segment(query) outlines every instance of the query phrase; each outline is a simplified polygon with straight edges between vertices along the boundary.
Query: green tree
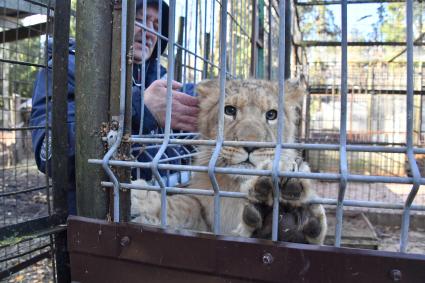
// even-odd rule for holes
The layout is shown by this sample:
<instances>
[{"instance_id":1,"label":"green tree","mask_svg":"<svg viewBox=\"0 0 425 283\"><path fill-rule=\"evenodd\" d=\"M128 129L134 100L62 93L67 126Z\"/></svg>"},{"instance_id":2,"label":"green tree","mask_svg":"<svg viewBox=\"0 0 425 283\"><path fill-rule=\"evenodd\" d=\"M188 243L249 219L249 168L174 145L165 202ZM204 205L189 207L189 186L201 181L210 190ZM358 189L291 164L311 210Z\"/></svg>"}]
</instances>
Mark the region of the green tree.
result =
<instances>
[{"instance_id":1,"label":"green tree","mask_svg":"<svg viewBox=\"0 0 425 283\"><path fill-rule=\"evenodd\" d=\"M381 26L381 31L384 41L406 41L406 14L405 3L390 3L386 5L386 11L384 14L384 18L383 22ZM422 22L425 15L425 11L422 3L415 2L414 5L413 23L414 33L414 39L418 38L422 33Z\"/></svg>"},{"instance_id":2,"label":"green tree","mask_svg":"<svg viewBox=\"0 0 425 283\"><path fill-rule=\"evenodd\" d=\"M319 40L323 41L330 40L335 40L339 39L340 32L340 28L336 25L334 16L332 11L325 4L320 6L303 6L299 7L300 25L304 40Z\"/></svg>"}]
</instances>

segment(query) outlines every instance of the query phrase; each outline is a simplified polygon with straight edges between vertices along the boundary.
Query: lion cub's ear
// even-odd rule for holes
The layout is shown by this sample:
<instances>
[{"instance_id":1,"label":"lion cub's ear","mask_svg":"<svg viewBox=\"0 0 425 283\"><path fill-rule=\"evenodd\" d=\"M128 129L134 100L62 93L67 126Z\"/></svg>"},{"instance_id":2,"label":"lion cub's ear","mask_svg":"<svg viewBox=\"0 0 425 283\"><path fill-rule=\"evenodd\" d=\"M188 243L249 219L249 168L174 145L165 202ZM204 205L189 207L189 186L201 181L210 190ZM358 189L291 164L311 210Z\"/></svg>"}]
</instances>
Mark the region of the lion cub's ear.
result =
<instances>
[{"instance_id":1,"label":"lion cub's ear","mask_svg":"<svg viewBox=\"0 0 425 283\"><path fill-rule=\"evenodd\" d=\"M216 78L211 80L204 80L197 84L196 88L196 92L198 96L201 100L205 100L207 98L214 99L216 96L218 99L219 93L219 82Z\"/></svg>"},{"instance_id":2,"label":"lion cub's ear","mask_svg":"<svg viewBox=\"0 0 425 283\"><path fill-rule=\"evenodd\" d=\"M306 95L307 91L305 84L305 82L299 79L289 79L285 81L285 100L288 105L291 105L297 107L301 107L301 105L303 101L304 96Z\"/></svg>"}]
</instances>

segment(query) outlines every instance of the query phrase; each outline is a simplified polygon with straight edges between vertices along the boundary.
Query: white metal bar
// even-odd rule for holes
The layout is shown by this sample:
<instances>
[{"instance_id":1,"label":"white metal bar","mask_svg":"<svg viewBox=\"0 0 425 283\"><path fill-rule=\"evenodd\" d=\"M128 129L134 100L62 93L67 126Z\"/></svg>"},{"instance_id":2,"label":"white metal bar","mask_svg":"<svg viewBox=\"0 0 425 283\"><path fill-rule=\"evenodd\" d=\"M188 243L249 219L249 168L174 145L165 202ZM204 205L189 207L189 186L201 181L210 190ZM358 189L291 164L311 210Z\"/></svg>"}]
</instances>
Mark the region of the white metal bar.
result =
<instances>
[{"instance_id":1,"label":"white metal bar","mask_svg":"<svg viewBox=\"0 0 425 283\"><path fill-rule=\"evenodd\" d=\"M341 0L341 25L342 29L341 48L341 103L340 132L340 182L336 212L335 244L336 247L340 247L341 242L343 215L343 202L346 190L348 173L347 150L346 151L347 143L347 137L346 133L347 129L347 62L347 0Z\"/></svg>"},{"instance_id":2,"label":"white metal bar","mask_svg":"<svg viewBox=\"0 0 425 283\"><path fill-rule=\"evenodd\" d=\"M159 172L158 166L161 158L167 148L169 144L170 137L171 131L171 123L172 101L173 96L172 91L172 83L174 76L174 65L175 61L174 54L175 30L175 7L176 3L175 0L170 1L169 9L170 13L169 18L169 38L168 49L169 47L168 56L168 65L167 88L166 110L166 114L164 134L164 139L160 149L159 149L151 163L151 169L154 176L161 188L161 225L164 229L167 224L167 208L166 195L165 184Z\"/></svg>"},{"instance_id":3,"label":"white metal bar","mask_svg":"<svg viewBox=\"0 0 425 283\"><path fill-rule=\"evenodd\" d=\"M354 207L373 208L384 209L403 210L405 205L402 203L391 203L371 201L351 200L343 200L344 206ZM214 191L197 188L186 188L166 187L166 191L170 193L177 194L199 195L206 196L214 196ZM162 188L158 186L144 185L140 185L124 183L121 183L120 188L125 189L155 191L160 192ZM338 201L337 199L323 198L317 197L306 202L310 204L315 204L336 205ZM219 193L221 197L234 198L247 198L247 194L239 192L234 192L222 190ZM425 211L425 205L412 205L410 210L417 211ZM113 182L102 182L101 185L105 187L113 187Z\"/></svg>"},{"instance_id":4,"label":"white metal bar","mask_svg":"<svg viewBox=\"0 0 425 283\"><path fill-rule=\"evenodd\" d=\"M278 241L278 234L279 226L278 228L279 214L279 201L280 197L279 180L280 164L283 139L283 130L285 122L284 108L285 98L285 27L285 5L286 1L279 1L279 9L281 16L279 22L279 77L278 84L279 88L278 101L278 117L277 140L276 144L272 170L273 190L274 194L273 203L272 226L272 241ZM252 8L256 10L256 7Z\"/></svg>"},{"instance_id":5,"label":"white metal bar","mask_svg":"<svg viewBox=\"0 0 425 283\"><path fill-rule=\"evenodd\" d=\"M413 103L414 105L413 96L413 20L413 0L407 0L406 5L406 18L407 46L407 50L406 54L407 58L407 70L406 74L407 80L407 105L406 110L407 118L406 116L407 128L406 138L407 144L407 155L413 178L413 183L412 188L406 200L404 210L403 210L401 231L400 246L400 252L406 252L408 241L408 236L410 220L410 212L412 203L419 189L421 176L413 151Z\"/></svg>"},{"instance_id":6,"label":"white metal bar","mask_svg":"<svg viewBox=\"0 0 425 283\"><path fill-rule=\"evenodd\" d=\"M220 190L219 185L216 178L215 173L216 164L221 150L224 138L224 106L225 94L226 72L226 58L227 56L226 51L227 29L227 0L223 0L221 8L220 25L220 73L219 77L220 83L220 91L218 120L217 141L216 146L208 166L208 174L211 181L212 186L215 193L214 198L214 220L213 231L216 235L220 233Z\"/></svg>"},{"instance_id":7,"label":"white metal bar","mask_svg":"<svg viewBox=\"0 0 425 283\"><path fill-rule=\"evenodd\" d=\"M121 57L120 66L121 70L120 79L120 105L119 126L117 135L117 139L115 142L105 155L102 161L102 166L107 174L114 184L113 197L113 214L114 212L113 218L114 222L119 222L120 216L119 196L120 184L109 166L109 162L113 155L117 150L121 143L124 130L125 111L126 97L126 72L127 64L126 59L127 29L127 0L123 0L122 3L121 33Z\"/></svg>"},{"instance_id":8,"label":"white metal bar","mask_svg":"<svg viewBox=\"0 0 425 283\"><path fill-rule=\"evenodd\" d=\"M383 183L413 184L413 178L409 177L393 177L385 176L363 175L347 174L347 181L352 182ZM279 172L279 177L301 178L323 180L340 180L341 176L339 173L311 173L286 171L284 172ZM235 168L215 167L215 173L226 174L254 175L263 176L271 176L271 170L249 169ZM162 170L173 170L201 172L208 172L208 166L185 165L159 164L158 168ZM141 168L151 168L151 162L121 161L115 160L111 160L107 163L112 166L119 166ZM89 159L88 162L92 164L102 164L102 160L96 159ZM425 184L425 178L420 178L420 185Z\"/></svg>"},{"instance_id":9,"label":"white metal bar","mask_svg":"<svg viewBox=\"0 0 425 283\"><path fill-rule=\"evenodd\" d=\"M345 150L353 152L363 152L406 153L407 151L407 146L402 146L390 147L386 146L364 145L347 145ZM340 149L340 144L320 144L298 143L281 143L282 148L289 148L303 150L301 149L316 150L333 150L335 151ZM237 141L223 141L223 146L255 147L262 148L272 148L276 147L276 143L272 142ZM216 144L217 140L198 140L170 139L170 144L189 145L208 145L212 146ZM132 142L144 144L149 144L162 143L163 138L151 137L137 137L133 136L128 140ZM414 147L412 149L414 154L425 154L425 148Z\"/></svg>"},{"instance_id":10,"label":"white metal bar","mask_svg":"<svg viewBox=\"0 0 425 283\"><path fill-rule=\"evenodd\" d=\"M145 111L144 106L144 98L145 84L146 66L146 62L145 58L142 58L141 66L140 83L140 87L139 85L140 91L140 111L141 109L140 120L139 135L143 135L144 115ZM143 0L143 22L146 26L147 1L148 0ZM146 29L142 28L142 46L146 46ZM157 44L161 42L160 38L159 40L158 38L157 43ZM137 8L136 10L136 18L137 16ZM137 27L137 21L135 21L136 25ZM137 6L137 2L136 0L136 4ZM161 6L162 4L160 0ZM132 76L134 75L132 72Z\"/></svg>"}]
</instances>

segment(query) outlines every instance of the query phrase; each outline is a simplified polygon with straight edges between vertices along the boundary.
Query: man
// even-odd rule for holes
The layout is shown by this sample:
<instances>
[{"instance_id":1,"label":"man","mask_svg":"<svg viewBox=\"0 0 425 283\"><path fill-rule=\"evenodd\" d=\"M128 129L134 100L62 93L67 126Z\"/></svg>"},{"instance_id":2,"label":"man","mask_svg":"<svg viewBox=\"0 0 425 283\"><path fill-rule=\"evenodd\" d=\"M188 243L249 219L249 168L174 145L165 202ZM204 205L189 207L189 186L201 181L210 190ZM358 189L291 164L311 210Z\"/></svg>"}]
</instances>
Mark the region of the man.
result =
<instances>
[{"instance_id":1,"label":"man","mask_svg":"<svg viewBox=\"0 0 425 283\"><path fill-rule=\"evenodd\" d=\"M157 57L157 46L158 38L154 33L146 32L146 43L143 47L143 29L136 23L134 33L134 57L135 69L136 85L140 75L141 65L145 59L146 68L144 102L148 110L146 122L149 129L150 122L156 122L162 129L165 125L166 95L166 81L156 77L159 60ZM182 130L192 132L196 130L196 116L198 112L197 99L193 97L176 90L181 88L181 84L177 82L173 82L173 109L171 127L177 130ZM147 1L146 18L146 24L148 28L158 30L159 21L158 12L158 1ZM168 5L162 1L162 34L168 38ZM137 0L136 22L143 23L143 0ZM161 54L165 49L168 42L161 40ZM133 91L133 100L140 100L140 95L135 96ZM165 74L165 70L161 65L161 77ZM134 121L133 126L137 126L138 121ZM151 113L155 119L149 119Z\"/></svg>"},{"instance_id":2,"label":"man","mask_svg":"<svg viewBox=\"0 0 425 283\"><path fill-rule=\"evenodd\" d=\"M158 72L159 57L157 59L158 36L150 32L146 32L146 44L143 44L143 30L139 25L135 25L134 34L134 56L132 102L132 131L134 135L139 133L141 113L141 87L146 88L144 92L144 120L142 134L157 133L164 127L166 110L166 81L159 79L166 75L166 70L161 65ZM68 125L69 145L68 156L70 172L68 202L68 210L70 214L76 214L75 193L75 107L74 94L75 82L74 78L75 68L75 41L70 39L69 48L68 85ZM196 119L198 112L198 102L196 98L179 91L181 84L174 81L172 86L173 98L173 110L171 127L176 130L182 130L192 132L196 130ZM31 114L31 126L45 126L46 118L46 93L50 98L52 94L52 41L48 45L49 64L47 69L43 69L39 72L35 83L33 97L33 108ZM37 165L40 171L46 173L46 164L49 168L48 172L51 172L50 166L51 152L50 146L52 142L45 140L45 128L41 127L32 132L32 141ZM148 0L146 11L146 27L158 31L159 21L159 0ZM162 35L168 38L168 5L162 1ZM150 161L150 158L156 154L156 149L149 149L137 155L138 161ZM136 0L136 22L142 23L143 19L143 0ZM139 172L137 177L149 180L153 177L151 171L146 169ZM184 152L171 148L166 151L166 157L175 157L180 155ZM161 55L167 46L167 40L161 40ZM141 67L143 62L145 63L146 76L142 77ZM46 92L46 79L49 80L49 88ZM52 111L50 103L47 111Z\"/></svg>"}]
</instances>

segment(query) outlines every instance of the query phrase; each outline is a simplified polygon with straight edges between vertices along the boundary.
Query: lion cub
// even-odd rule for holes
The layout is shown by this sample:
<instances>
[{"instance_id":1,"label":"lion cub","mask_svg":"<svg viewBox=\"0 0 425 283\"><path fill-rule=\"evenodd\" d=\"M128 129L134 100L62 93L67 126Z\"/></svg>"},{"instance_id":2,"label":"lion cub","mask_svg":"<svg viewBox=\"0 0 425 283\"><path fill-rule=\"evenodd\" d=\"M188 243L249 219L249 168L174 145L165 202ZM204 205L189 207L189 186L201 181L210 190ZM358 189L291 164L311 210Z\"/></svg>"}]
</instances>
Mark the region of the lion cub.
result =
<instances>
[{"instance_id":1,"label":"lion cub","mask_svg":"<svg viewBox=\"0 0 425 283\"><path fill-rule=\"evenodd\" d=\"M278 92L278 84L263 80L226 80L224 118L224 137L226 141L246 141L273 142L277 141ZM221 219L220 230L222 234L266 238L271 236L271 208L273 200L273 187L271 177L216 173L216 177L221 191L246 192L249 199L227 198L222 197L220 205ZM279 183L280 195L280 204L279 240L306 243L322 244L327 228L325 211L321 205L307 203L310 199L315 197L312 180L281 178ZM173 228L203 231L212 231L214 219L214 198L210 196L180 195L167 196L167 224ZM258 169L270 169L276 152L273 148L223 146L215 167ZM218 80L206 80L196 85L200 103L200 110L198 128L203 139L215 139L217 134L219 84ZM297 122L297 108L301 106L305 90L298 81L288 80L285 85L284 119L283 142L294 142ZM159 194L155 192L132 191L132 211L138 211L135 221L150 224L160 224L160 207ZM310 172L308 164L302 161L297 151L293 149L282 149L280 159L280 171ZM189 188L213 190L207 172L198 172L194 174ZM208 165L214 150L212 146L198 146L199 154L195 161L197 165Z\"/></svg>"}]
</instances>

